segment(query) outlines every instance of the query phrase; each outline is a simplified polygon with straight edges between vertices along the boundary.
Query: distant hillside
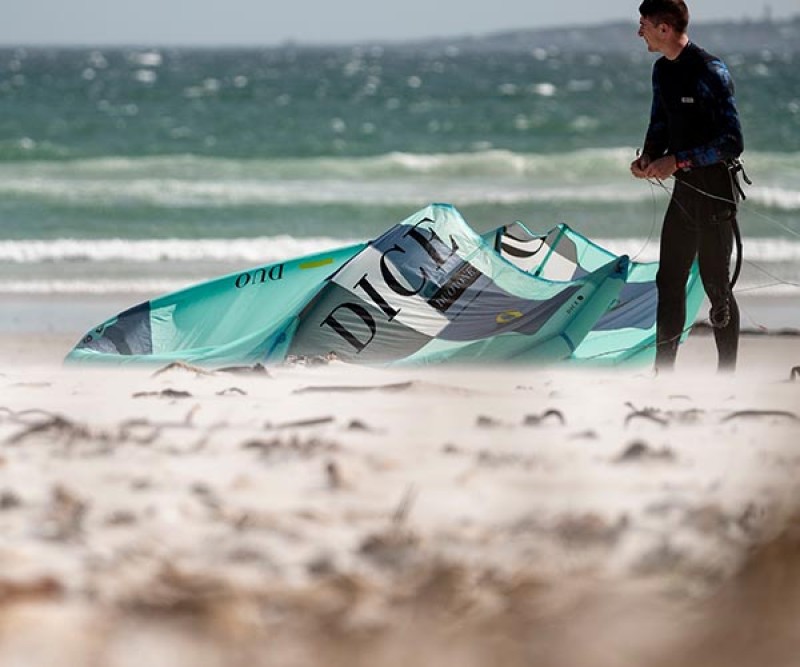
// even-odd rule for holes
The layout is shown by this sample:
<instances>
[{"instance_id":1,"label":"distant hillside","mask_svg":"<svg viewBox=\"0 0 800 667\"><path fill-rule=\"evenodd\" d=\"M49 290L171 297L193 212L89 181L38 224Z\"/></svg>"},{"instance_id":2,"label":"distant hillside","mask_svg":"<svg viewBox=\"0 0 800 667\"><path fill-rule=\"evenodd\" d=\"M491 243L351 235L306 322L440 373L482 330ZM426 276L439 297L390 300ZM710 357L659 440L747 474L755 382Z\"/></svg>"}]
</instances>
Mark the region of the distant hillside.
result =
<instances>
[{"instance_id":1,"label":"distant hillside","mask_svg":"<svg viewBox=\"0 0 800 667\"><path fill-rule=\"evenodd\" d=\"M436 50L454 48L464 51L491 52L504 52L527 51L535 49L558 49L571 51L603 53L641 50L643 45L637 35L637 25L634 21L572 27L507 31L480 36L434 39L404 43L401 47L425 50ZM778 53L800 51L800 15L791 19L778 21L763 20L753 21L701 23L692 24L689 31L692 39L710 51L720 53L742 53L766 50Z\"/></svg>"}]
</instances>

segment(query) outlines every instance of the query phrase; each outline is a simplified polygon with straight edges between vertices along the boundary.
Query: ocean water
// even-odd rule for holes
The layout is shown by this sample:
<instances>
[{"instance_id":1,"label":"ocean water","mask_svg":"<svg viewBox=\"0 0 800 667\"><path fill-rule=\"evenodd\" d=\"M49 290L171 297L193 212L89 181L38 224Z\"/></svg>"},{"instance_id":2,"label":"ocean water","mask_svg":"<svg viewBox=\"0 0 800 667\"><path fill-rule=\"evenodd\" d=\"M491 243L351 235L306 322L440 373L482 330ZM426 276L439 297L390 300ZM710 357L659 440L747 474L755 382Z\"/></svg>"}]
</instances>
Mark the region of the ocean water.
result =
<instances>
[{"instance_id":1,"label":"ocean water","mask_svg":"<svg viewBox=\"0 0 800 667\"><path fill-rule=\"evenodd\" d=\"M432 201L453 203L479 232L519 219L538 231L563 221L604 245L643 261L656 259L658 233L668 194L663 188L631 178L627 168L643 138L649 112L652 57L643 52L599 54L537 49L489 54L451 48L417 53L407 48L285 48L264 49L0 49L0 295L129 294L133 302L227 272L375 236ZM722 53L733 72L746 141L745 165L753 182L740 214L746 258L738 290L749 295L800 294L800 53L754 54Z\"/></svg>"}]
</instances>

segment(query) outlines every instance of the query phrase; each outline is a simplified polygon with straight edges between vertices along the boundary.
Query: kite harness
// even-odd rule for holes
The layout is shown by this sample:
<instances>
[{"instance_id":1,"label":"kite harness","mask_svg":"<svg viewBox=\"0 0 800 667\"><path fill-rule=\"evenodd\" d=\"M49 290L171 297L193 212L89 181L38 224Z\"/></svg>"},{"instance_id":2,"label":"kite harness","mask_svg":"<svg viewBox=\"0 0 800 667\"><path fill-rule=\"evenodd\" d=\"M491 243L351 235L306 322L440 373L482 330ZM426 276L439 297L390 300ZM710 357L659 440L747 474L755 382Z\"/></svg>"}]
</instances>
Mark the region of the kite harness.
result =
<instances>
[{"instance_id":1,"label":"kite harness","mask_svg":"<svg viewBox=\"0 0 800 667\"><path fill-rule=\"evenodd\" d=\"M737 157L728 163L728 168L735 191L733 196L738 200L744 201L747 198L739 180L739 173L747 185L752 185L752 182L745 171L742 163ZM730 284L732 290L735 285L741 272L742 261L742 240L739 226L735 216L734 218L733 225L733 230L736 247L736 262L733 275Z\"/></svg>"}]
</instances>

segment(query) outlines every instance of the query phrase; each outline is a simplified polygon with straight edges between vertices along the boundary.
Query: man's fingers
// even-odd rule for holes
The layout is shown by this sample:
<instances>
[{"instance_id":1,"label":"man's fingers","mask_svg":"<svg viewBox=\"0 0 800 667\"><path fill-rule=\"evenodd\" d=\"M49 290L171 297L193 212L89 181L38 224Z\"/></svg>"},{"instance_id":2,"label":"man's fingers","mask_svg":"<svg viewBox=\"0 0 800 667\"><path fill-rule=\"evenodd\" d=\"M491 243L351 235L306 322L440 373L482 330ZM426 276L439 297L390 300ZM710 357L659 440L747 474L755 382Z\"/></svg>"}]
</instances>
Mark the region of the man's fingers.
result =
<instances>
[{"instance_id":1,"label":"man's fingers","mask_svg":"<svg viewBox=\"0 0 800 667\"><path fill-rule=\"evenodd\" d=\"M645 170L645 176L648 178L656 178L662 180L669 175L668 168L665 167L656 163L655 162Z\"/></svg>"}]
</instances>

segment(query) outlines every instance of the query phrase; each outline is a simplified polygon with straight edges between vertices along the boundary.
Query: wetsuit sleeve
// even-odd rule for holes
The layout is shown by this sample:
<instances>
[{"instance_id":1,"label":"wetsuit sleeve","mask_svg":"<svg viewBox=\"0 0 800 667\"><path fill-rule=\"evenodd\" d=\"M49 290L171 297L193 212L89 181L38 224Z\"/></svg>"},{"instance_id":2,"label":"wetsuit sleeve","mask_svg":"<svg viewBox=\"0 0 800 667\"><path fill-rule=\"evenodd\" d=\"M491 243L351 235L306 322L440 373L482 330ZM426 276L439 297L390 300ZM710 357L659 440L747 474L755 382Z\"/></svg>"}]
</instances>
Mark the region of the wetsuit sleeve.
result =
<instances>
[{"instance_id":1,"label":"wetsuit sleeve","mask_svg":"<svg viewBox=\"0 0 800 667\"><path fill-rule=\"evenodd\" d=\"M712 60L707 65L699 81L698 93L706 106L710 109L714 124L718 131L717 136L710 142L692 149L675 153L678 168L687 168L707 166L739 157L743 150L743 140L741 127L735 103L733 80L725 64L719 60Z\"/></svg>"},{"instance_id":2,"label":"wetsuit sleeve","mask_svg":"<svg viewBox=\"0 0 800 667\"><path fill-rule=\"evenodd\" d=\"M658 82L657 68L654 66L652 78L652 103L650 120L644 143L643 154L648 156L652 161L663 156L667 150L669 142L667 115L662 102L661 93Z\"/></svg>"}]
</instances>

